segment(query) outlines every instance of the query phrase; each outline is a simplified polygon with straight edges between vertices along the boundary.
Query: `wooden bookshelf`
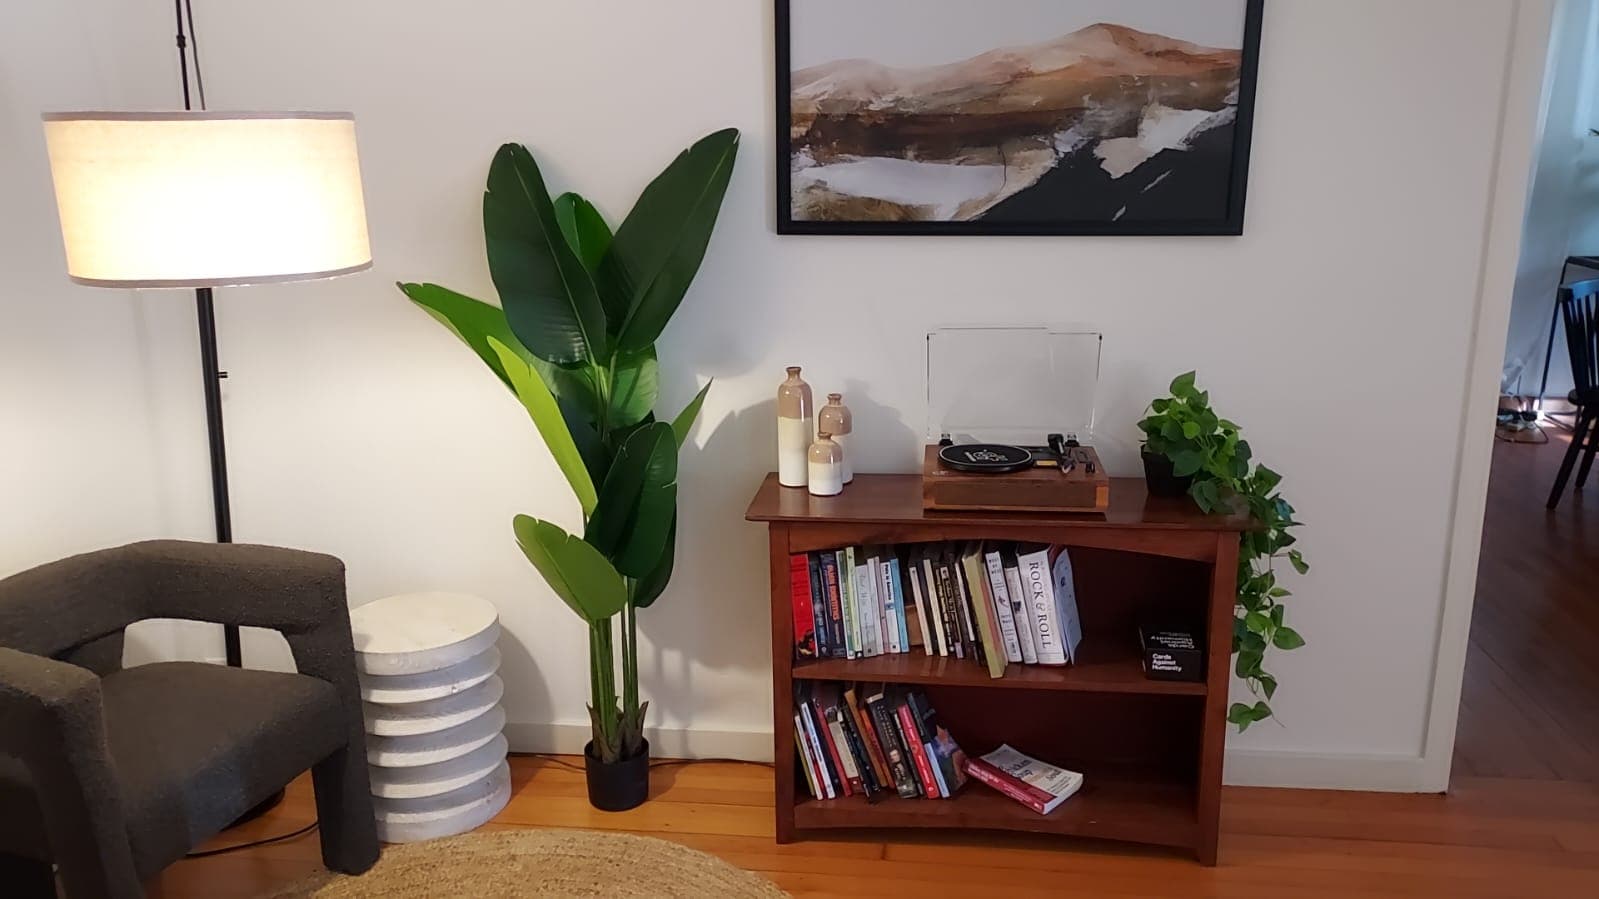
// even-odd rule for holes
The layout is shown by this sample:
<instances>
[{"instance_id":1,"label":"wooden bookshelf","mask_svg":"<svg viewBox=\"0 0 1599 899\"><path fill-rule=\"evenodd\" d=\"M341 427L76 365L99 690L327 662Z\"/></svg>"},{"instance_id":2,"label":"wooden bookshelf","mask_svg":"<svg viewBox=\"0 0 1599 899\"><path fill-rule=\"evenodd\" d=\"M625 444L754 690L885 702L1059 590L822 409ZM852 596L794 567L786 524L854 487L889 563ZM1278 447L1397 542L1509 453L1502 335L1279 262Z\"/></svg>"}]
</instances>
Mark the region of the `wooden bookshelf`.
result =
<instances>
[{"instance_id":1,"label":"wooden bookshelf","mask_svg":"<svg viewBox=\"0 0 1599 899\"><path fill-rule=\"evenodd\" d=\"M1088 515L924 511L919 475L859 475L840 497L816 498L802 489L782 488L770 474L755 495L746 518L769 526L777 840L782 843L838 829L913 828L1008 830L1143 843L1191 850L1202 863L1215 865L1239 532L1249 527L1244 516L1201 515L1190 501L1148 497L1140 479L1113 479L1109 511ZM789 588L789 555L858 545L907 544L951 540L994 540L1060 544L1071 547L1084 632L1081 663L1071 668L1010 665L999 680L973 662L912 653L853 660L794 660ZM1049 816L1041 816L975 781L952 799L817 800L807 797L793 742L794 682L820 680L915 685L926 691L942 720L969 755L982 754L1003 743L1086 774L1083 789ZM1207 678L1201 683L1155 682L1144 677L1138 655L1135 624L1145 615L1186 618L1206 640Z\"/></svg>"}]
</instances>

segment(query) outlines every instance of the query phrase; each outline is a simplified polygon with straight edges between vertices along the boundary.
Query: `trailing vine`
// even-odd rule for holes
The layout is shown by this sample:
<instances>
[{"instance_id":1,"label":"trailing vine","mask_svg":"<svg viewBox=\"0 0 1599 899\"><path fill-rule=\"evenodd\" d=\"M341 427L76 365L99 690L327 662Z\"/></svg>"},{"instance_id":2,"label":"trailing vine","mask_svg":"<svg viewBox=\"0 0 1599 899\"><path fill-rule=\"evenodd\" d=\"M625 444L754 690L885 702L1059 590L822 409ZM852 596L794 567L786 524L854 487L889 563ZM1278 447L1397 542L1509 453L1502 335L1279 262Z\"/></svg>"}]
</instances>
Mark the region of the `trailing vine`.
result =
<instances>
[{"instance_id":1,"label":"trailing vine","mask_svg":"<svg viewBox=\"0 0 1599 899\"><path fill-rule=\"evenodd\" d=\"M1306 645L1300 634L1286 624L1284 600L1293 594L1278 583L1276 563L1284 562L1301 575L1310 571L1291 530L1300 526L1292 507L1279 491L1282 476L1262 464L1254 463L1251 450L1238 425L1219 416L1210 406L1209 393L1197 388L1195 371L1178 376L1170 385L1170 396L1152 401L1148 416L1139 423L1148 451L1171 460L1175 476L1194 478L1188 493L1204 513L1243 506L1256 526L1241 535L1233 639L1236 675L1247 683L1258 702L1232 704L1227 719L1241 731L1274 715L1269 704L1278 689L1278 680L1262 667L1269 649L1290 651Z\"/></svg>"}]
</instances>

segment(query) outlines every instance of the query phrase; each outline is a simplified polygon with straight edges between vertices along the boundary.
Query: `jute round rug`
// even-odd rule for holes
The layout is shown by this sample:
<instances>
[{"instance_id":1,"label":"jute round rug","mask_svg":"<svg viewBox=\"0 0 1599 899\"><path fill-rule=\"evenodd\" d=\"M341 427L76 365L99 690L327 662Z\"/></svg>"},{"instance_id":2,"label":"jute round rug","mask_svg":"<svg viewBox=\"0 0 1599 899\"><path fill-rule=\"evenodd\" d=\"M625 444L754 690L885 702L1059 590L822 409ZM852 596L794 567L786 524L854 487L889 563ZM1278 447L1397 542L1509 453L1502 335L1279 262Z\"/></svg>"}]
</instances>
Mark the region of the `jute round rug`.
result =
<instances>
[{"instance_id":1,"label":"jute round rug","mask_svg":"<svg viewBox=\"0 0 1599 899\"><path fill-rule=\"evenodd\" d=\"M540 897L611 897L677 899L724 897L728 899L779 899L788 895L770 882L705 853L662 840L625 834L570 830L518 830L464 835L430 842L386 846L379 862L360 878L324 873L272 895L272 899L421 899Z\"/></svg>"}]
</instances>

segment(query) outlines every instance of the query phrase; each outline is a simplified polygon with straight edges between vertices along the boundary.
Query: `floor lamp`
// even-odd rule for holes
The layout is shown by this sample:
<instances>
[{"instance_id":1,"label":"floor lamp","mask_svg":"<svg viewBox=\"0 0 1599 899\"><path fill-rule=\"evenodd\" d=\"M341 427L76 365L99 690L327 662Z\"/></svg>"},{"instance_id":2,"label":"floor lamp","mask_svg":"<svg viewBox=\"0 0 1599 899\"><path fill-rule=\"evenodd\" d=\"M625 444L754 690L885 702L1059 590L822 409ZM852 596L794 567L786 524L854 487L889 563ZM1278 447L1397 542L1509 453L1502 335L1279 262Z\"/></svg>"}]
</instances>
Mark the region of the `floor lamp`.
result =
<instances>
[{"instance_id":1,"label":"floor lamp","mask_svg":"<svg viewBox=\"0 0 1599 899\"><path fill-rule=\"evenodd\" d=\"M206 112L52 112L44 116L44 128L70 279L84 285L117 288L192 288L196 295L217 541L232 542L220 382L228 374L219 367L212 288L324 278L362 271L371 266L353 116L344 113ZM224 633L227 664L241 666L238 628L229 626Z\"/></svg>"}]
</instances>

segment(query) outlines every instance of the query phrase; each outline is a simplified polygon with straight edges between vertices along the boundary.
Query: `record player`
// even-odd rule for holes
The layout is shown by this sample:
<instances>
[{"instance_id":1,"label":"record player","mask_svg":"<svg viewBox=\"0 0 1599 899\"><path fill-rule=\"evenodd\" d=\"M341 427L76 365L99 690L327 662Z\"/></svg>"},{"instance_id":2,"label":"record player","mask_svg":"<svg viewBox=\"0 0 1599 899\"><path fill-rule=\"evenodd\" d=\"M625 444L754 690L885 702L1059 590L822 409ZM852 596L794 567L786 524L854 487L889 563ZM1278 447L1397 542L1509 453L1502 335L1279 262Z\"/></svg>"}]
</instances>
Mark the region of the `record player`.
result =
<instances>
[{"instance_id":1,"label":"record player","mask_svg":"<svg viewBox=\"0 0 1599 899\"><path fill-rule=\"evenodd\" d=\"M928 335L929 443L925 450L923 474L924 507L930 510L1095 513L1109 508L1110 480L1096 451L1078 437L1092 435L1094 392L1098 377L1100 334L1039 328L951 328L933 332Z\"/></svg>"}]
</instances>

